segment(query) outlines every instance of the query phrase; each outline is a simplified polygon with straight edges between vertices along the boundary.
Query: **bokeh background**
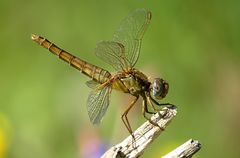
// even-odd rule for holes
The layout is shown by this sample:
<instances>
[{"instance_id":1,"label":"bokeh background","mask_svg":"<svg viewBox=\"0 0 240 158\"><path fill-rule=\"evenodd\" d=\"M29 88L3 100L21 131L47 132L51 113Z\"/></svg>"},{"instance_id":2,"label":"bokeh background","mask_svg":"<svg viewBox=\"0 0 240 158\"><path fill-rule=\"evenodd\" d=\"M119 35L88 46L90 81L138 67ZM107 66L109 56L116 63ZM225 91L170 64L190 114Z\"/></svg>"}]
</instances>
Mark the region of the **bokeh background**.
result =
<instances>
[{"instance_id":1,"label":"bokeh background","mask_svg":"<svg viewBox=\"0 0 240 158\"><path fill-rule=\"evenodd\" d=\"M76 157L91 158L98 157L108 148L125 138L128 134L120 118L131 97L118 92L113 92L110 107L100 126L92 126L87 115L86 102L90 90L84 83L89 79L61 61L44 49L32 42L30 38L31 33L39 34L47 38L66 50L83 59L109 70L114 71L111 67L100 60L94 54L95 44L101 40L111 40L114 31L124 17L137 8L145 8L152 11L153 17L149 28L145 34L140 57L136 67L152 78L161 76L169 82L170 86L169 95L161 102L170 102L178 106L178 115L163 134L145 152L143 157L159 157L191 138L199 140L202 144L202 149L195 157L228 157L235 158L240 157L239 147L240 143L240 125L239 121L240 103L240 1L235 0L189 1L191 0L179 1L175 0L163 1L124 0L120 1L103 0L67 1L56 0L50 1L45 0L34 1L0 0L0 7L0 143L0 158L63 158ZM145 121L141 116L140 101L129 116L134 130Z\"/></svg>"}]
</instances>

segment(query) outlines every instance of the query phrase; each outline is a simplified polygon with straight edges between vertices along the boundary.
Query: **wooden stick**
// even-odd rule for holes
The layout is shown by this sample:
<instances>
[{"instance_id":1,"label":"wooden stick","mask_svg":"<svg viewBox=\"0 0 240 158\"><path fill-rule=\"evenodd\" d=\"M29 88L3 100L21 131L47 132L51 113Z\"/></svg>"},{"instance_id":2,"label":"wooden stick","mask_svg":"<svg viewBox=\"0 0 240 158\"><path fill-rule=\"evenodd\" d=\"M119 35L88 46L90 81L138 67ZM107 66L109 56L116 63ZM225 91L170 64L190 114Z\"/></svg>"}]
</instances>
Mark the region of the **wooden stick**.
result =
<instances>
[{"instance_id":1,"label":"wooden stick","mask_svg":"<svg viewBox=\"0 0 240 158\"><path fill-rule=\"evenodd\" d=\"M200 150L201 146L201 144L196 140L191 139L189 140L169 153L166 155L161 158L191 158L194 154Z\"/></svg>"},{"instance_id":2,"label":"wooden stick","mask_svg":"<svg viewBox=\"0 0 240 158\"><path fill-rule=\"evenodd\" d=\"M129 136L124 140L120 143L110 148L101 158L124 158L122 157L135 158L141 156L146 148L148 147L150 143L154 141L161 133L176 115L177 114L177 110L175 106L171 106L173 107L166 107L162 109L162 110L155 114L151 117L151 120L159 125L159 127L153 125L148 121L147 121L138 128L133 134L135 138L135 142L130 134L130 136Z\"/></svg>"}]
</instances>

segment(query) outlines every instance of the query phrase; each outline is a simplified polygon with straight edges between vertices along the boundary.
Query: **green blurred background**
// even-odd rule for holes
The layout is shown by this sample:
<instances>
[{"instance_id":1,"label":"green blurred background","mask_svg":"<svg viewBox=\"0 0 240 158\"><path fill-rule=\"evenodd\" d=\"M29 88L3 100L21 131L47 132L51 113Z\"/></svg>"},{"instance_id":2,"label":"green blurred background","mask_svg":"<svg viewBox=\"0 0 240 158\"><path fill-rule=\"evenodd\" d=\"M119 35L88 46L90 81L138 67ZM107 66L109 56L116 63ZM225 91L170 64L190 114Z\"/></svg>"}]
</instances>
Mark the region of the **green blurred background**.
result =
<instances>
[{"instance_id":1,"label":"green blurred background","mask_svg":"<svg viewBox=\"0 0 240 158\"><path fill-rule=\"evenodd\" d=\"M110 40L120 21L136 8L145 8L152 11L153 17L149 28L145 34L140 57L136 67L153 78L161 76L169 82L170 90L164 102L170 102L178 106L178 115L163 134L145 152L143 157L157 158L191 138L199 140L202 144L202 148L196 157L240 157L239 147L240 135L240 125L239 121L240 103L240 1L235 0L189 1L191 0L179 1L175 0L163 1L124 0L120 1L103 0L67 1L49 1L45 0L34 1L0 0L0 7L0 143L0 158L48 158L91 157L88 153L94 153L96 158L108 148L126 137L128 133L121 121L120 117L131 98L118 92L113 92L110 107L100 126L92 126L87 116L86 101L90 90L84 83L89 79L61 61L41 47L32 42L30 38L31 32L44 36L66 50L90 62L112 71L111 67L98 59L94 54L95 44L101 40ZM145 121L141 115L140 104L130 114L130 119L134 129Z\"/></svg>"}]
</instances>

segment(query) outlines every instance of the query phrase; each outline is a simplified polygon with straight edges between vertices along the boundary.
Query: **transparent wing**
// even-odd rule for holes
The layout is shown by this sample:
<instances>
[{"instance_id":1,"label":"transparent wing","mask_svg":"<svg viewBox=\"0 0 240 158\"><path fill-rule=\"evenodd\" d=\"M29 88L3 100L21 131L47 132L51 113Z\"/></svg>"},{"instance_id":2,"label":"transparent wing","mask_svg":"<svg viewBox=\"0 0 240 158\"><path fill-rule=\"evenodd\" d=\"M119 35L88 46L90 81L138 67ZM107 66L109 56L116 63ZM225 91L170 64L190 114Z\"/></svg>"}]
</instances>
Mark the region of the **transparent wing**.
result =
<instances>
[{"instance_id":1,"label":"transparent wing","mask_svg":"<svg viewBox=\"0 0 240 158\"><path fill-rule=\"evenodd\" d=\"M97 87L99 84L99 83L93 80L90 80L86 82L86 84L89 88L93 89Z\"/></svg>"},{"instance_id":2,"label":"transparent wing","mask_svg":"<svg viewBox=\"0 0 240 158\"><path fill-rule=\"evenodd\" d=\"M114 34L113 39L114 43L115 42L121 43L124 46L125 52L124 52L128 62L132 65L130 66L133 67L137 61L139 56L141 45L142 39L145 32L150 22L151 18L151 12L144 9L137 9L124 19L121 23L119 27Z\"/></svg>"},{"instance_id":3,"label":"transparent wing","mask_svg":"<svg viewBox=\"0 0 240 158\"><path fill-rule=\"evenodd\" d=\"M97 85L91 92L88 97L87 103L87 107L88 113L90 120L93 124L99 124L101 121L107 110L109 104L110 98L111 89L111 85L104 87L100 90L96 90ZM90 85L92 87L93 85L93 81ZM95 84L98 85L100 84Z\"/></svg>"},{"instance_id":4,"label":"transparent wing","mask_svg":"<svg viewBox=\"0 0 240 158\"><path fill-rule=\"evenodd\" d=\"M102 41L98 43L96 48L95 51L97 57L98 57L115 68L117 70L125 70L123 69L130 66L129 60L128 62L124 51L124 46L121 44L116 42L110 41Z\"/></svg>"}]
</instances>

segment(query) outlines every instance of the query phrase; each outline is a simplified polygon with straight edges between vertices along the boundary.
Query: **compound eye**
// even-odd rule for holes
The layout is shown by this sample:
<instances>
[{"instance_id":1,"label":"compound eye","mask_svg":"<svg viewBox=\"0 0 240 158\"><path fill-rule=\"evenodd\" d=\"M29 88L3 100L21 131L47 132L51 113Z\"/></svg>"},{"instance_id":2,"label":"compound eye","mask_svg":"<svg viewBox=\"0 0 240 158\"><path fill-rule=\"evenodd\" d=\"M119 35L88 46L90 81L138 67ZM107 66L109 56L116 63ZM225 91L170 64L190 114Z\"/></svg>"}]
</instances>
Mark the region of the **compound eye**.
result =
<instances>
[{"instance_id":1,"label":"compound eye","mask_svg":"<svg viewBox=\"0 0 240 158\"><path fill-rule=\"evenodd\" d=\"M168 92L169 86L167 82L160 78L155 78L151 85L151 95L155 98L159 100L165 97Z\"/></svg>"},{"instance_id":2,"label":"compound eye","mask_svg":"<svg viewBox=\"0 0 240 158\"><path fill-rule=\"evenodd\" d=\"M161 96L163 89L163 84L161 79L158 78L154 79L154 80L152 84L152 92L153 96L157 98Z\"/></svg>"}]
</instances>

